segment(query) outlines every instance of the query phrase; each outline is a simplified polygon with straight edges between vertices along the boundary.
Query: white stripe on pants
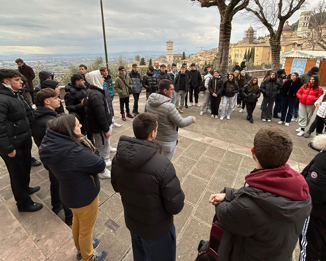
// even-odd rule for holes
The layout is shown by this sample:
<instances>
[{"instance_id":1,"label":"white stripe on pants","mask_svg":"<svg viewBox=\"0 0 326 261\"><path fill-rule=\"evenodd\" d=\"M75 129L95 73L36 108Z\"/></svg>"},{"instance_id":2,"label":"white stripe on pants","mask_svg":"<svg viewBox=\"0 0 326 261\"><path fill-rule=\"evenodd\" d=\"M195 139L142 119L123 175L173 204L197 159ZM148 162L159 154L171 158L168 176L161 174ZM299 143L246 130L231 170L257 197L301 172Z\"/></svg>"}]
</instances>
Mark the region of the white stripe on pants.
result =
<instances>
[{"instance_id":1,"label":"white stripe on pants","mask_svg":"<svg viewBox=\"0 0 326 261\"><path fill-rule=\"evenodd\" d=\"M300 103L299 104L299 120L298 122L300 127L303 128L307 127L309 124L312 117L314 113L315 107L314 105L304 105Z\"/></svg>"},{"instance_id":2,"label":"white stripe on pants","mask_svg":"<svg viewBox=\"0 0 326 261\"><path fill-rule=\"evenodd\" d=\"M236 96L230 97L223 96L223 102L221 112L221 117L225 117L225 112L227 104L229 104L228 106L227 115L229 118L231 114L235 104L236 98L235 100Z\"/></svg>"}]
</instances>

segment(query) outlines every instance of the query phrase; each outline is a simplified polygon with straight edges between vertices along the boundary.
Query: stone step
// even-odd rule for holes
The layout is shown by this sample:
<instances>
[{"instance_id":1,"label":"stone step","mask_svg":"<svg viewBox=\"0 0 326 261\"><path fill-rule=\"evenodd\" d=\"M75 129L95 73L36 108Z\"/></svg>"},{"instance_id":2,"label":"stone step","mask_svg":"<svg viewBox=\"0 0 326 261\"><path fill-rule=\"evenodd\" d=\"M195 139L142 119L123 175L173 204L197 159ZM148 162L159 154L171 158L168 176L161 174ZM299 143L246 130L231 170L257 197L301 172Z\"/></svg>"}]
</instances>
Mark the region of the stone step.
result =
<instances>
[{"instance_id":1,"label":"stone step","mask_svg":"<svg viewBox=\"0 0 326 261\"><path fill-rule=\"evenodd\" d=\"M35 195L32 195L32 199L36 202L43 203L43 209L37 212L31 213L18 211L14 197L5 202L0 202L0 230L2 235L0 238L1 251L0 252L0 260L8 260L13 261L24 260L76 260L76 250L75 248L71 230L58 216L54 214L42 200Z\"/></svg>"}]
</instances>

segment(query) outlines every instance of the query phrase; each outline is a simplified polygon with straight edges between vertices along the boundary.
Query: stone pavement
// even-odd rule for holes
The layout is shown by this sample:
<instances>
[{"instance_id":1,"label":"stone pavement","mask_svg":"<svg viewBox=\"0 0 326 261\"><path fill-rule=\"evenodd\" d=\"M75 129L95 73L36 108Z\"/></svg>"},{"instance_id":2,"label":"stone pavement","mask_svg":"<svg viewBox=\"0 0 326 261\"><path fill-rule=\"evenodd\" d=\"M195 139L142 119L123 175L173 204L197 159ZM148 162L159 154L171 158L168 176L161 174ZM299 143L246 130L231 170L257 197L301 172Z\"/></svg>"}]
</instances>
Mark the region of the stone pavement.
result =
<instances>
[{"instance_id":1,"label":"stone pavement","mask_svg":"<svg viewBox=\"0 0 326 261\"><path fill-rule=\"evenodd\" d=\"M186 128L179 130L179 142L173 162L186 197L185 206L181 213L175 216L175 222L177 237L177 260L187 261L194 260L197 254L197 246L201 239L208 239L212 220L214 213L214 208L208 201L210 195L220 191L226 186L238 188L244 184L244 178L255 166L250 152L255 134L260 127L268 125L278 126L286 131L294 141L294 147L293 152L288 163L297 171L301 171L317 153L306 146L311 139L296 136L297 123L291 123L290 127L279 126L276 119L269 123L260 121L260 110L258 104L254 114L255 124L247 122L245 113L239 113L237 108L231 115L231 120L226 120L213 119L207 114L199 116L200 107L191 107L184 110L183 117L191 115L197 117L197 122ZM1 219L0 228L1 233L0 242L0 260L75 260L75 251L70 228L62 222L63 212L57 217L51 211L48 173L42 166L32 169L31 178L31 185L41 185L41 190L33 196L36 201L43 201L46 207L37 213L19 213L16 209L10 186L9 176L2 160L0 160L0 215ZM99 249L108 251L108 261L133 261L131 246L130 234L125 225L122 204L119 194L114 193L110 180L101 180L100 204L98 217L93 235L102 241ZM112 146L116 147L121 135L133 136L132 127L132 119L122 123L119 113L118 99L115 97L114 104L117 122L122 124L122 128L114 128L111 140ZM145 103L145 94L142 92L139 104L142 113ZM37 148L33 146L33 155L38 158ZM130 108L134 102L131 98Z\"/></svg>"}]
</instances>

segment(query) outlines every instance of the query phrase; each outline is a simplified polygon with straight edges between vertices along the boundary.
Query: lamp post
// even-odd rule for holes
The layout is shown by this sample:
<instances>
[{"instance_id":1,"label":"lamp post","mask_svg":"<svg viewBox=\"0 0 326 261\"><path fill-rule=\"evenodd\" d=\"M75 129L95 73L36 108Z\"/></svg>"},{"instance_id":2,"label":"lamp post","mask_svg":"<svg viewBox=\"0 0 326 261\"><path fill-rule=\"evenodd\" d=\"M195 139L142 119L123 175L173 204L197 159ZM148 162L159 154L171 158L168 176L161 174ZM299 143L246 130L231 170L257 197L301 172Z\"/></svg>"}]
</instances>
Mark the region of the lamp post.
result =
<instances>
[{"instance_id":1,"label":"lamp post","mask_svg":"<svg viewBox=\"0 0 326 261\"><path fill-rule=\"evenodd\" d=\"M102 0L100 0L101 11L102 23L103 34L104 42L105 56L106 62L106 66L109 71L108 66L108 60L107 47L106 40L105 27L104 20L103 7Z\"/></svg>"}]
</instances>

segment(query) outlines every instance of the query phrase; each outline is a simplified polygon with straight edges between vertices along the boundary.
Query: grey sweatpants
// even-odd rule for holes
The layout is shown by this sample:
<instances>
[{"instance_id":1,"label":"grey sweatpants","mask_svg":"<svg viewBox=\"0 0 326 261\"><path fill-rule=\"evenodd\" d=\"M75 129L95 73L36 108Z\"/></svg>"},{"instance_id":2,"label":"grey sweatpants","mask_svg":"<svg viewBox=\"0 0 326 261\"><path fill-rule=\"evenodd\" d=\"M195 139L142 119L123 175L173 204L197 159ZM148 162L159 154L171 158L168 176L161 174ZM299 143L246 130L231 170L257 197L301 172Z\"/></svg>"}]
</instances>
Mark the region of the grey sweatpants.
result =
<instances>
[{"instance_id":1,"label":"grey sweatpants","mask_svg":"<svg viewBox=\"0 0 326 261\"><path fill-rule=\"evenodd\" d=\"M230 97L223 96L223 100L221 112L221 117L225 118L225 111L228 104L227 116L230 117L231 114L234 107L235 102L236 100L236 96Z\"/></svg>"},{"instance_id":2,"label":"grey sweatpants","mask_svg":"<svg viewBox=\"0 0 326 261\"><path fill-rule=\"evenodd\" d=\"M298 122L300 127L302 128L306 128L309 124L312 117L314 113L315 107L314 105L304 105L300 103L299 104L299 120Z\"/></svg>"},{"instance_id":3,"label":"grey sweatpants","mask_svg":"<svg viewBox=\"0 0 326 261\"><path fill-rule=\"evenodd\" d=\"M158 153L162 155L167 157L171 162L175 153L177 144L177 141L169 142L164 142L156 139L152 141L158 145Z\"/></svg>"},{"instance_id":4,"label":"grey sweatpants","mask_svg":"<svg viewBox=\"0 0 326 261\"><path fill-rule=\"evenodd\" d=\"M208 92L204 92L204 97L203 102L201 107L201 111L204 111L207 107L209 108L211 108L207 106L209 105L208 102L209 104L211 94Z\"/></svg>"},{"instance_id":5,"label":"grey sweatpants","mask_svg":"<svg viewBox=\"0 0 326 261\"><path fill-rule=\"evenodd\" d=\"M186 93L185 90L179 90L179 92L176 92L176 100L175 104L177 109L182 109L184 105L185 97ZM180 102L180 107L179 105Z\"/></svg>"},{"instance_id":6,"label":"grey sweatpants","mask_svg":"<svg viewBox=\"0 0 326 261\"><path fill-rule=\"evenodd\" d=\"M112 133L112 125L111 123L110 130L109 129L110 133L111 134L109 138L107 138L105 137L105 133L103 132L97 134L93 134L94 141L95 143L95 147L98 149L100 157L101 157L106 161L108 161L110 158L110 137L111 137Z\"/></svg>"}]
</instances>

